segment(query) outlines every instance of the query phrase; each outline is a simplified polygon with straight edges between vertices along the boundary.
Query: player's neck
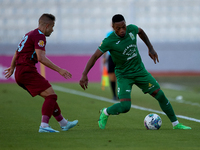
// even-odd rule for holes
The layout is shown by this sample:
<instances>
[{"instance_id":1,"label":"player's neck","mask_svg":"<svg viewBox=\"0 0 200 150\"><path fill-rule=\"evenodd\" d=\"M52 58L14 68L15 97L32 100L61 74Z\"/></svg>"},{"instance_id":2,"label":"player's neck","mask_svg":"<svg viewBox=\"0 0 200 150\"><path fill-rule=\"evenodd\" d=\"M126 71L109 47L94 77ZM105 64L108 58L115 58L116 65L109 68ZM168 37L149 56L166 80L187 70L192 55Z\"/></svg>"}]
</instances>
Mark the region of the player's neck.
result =
<instances>
[{"instance_id":1,"label":"player's neck","mask_svg":"<svg viewBox=\"0 0 200 150\"><path fill-rule=\"evenodd\" d=\"M38 30L40 30L44 35L45 32L44 27L43 29L40 25L38 28Z\"/></svg>"}]
</instances>

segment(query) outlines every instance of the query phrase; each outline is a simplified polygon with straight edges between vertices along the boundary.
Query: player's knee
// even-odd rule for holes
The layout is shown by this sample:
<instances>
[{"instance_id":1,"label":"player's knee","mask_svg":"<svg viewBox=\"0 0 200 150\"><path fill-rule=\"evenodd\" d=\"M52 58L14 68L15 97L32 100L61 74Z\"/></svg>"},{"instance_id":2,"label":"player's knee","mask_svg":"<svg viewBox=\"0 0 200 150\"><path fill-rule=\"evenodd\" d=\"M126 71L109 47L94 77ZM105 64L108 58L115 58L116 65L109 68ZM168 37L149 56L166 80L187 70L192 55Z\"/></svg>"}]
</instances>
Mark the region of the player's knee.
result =
<instances>
[{"instance_id":1,"label":"player's knee","mask_svg":"<svg viewBox=\"0 0 200 150\"><path fill-rule=\"evenodd\" d=\"M57 94L53 94L51 95L56 102L57 100Z\"/></svg>"},{"instance_id":2,"label":"player's knee","mask_svg":"<svg viewBox=\"0 0 200 150\"><path fill-rule=\"evenodd\" d=\"M131 101L127 101L125 102L121 102L121 105L122 113L126 113L130 110L131 106Z\"/></svg>"},{"instance_id":3,"label":"player's knee","mask_svg":"<svg viewBox=\"0 0 200 150\"><path fill-rule=\"evenodd\" d=\"M50 94L52 95L48 95L45 99L52 99L56 101L57 101L57 95L55 94Z\"/></svg>"},{"instance_id":4,"label":"player's knee","mask_svg":"<svg viewBox=\"0 0 200 150\"><path fill-rule=\"evenodd\" d=\"M158 100L162 99L163 95L164 97L164 92L161 90L160 90L156 93L155 98Z\"/></svg>"},{"instance_id":5,"label":"player's knee","mask_svg":"<svg viewBox=\"0 0 200 150\"><path fill-rule=\"evenodd\" d=\"M51 95L56 95L52 87L50 87L44 91L40 93L40 97L41 95L44 99L45 98Z\"/></svg>"},{"instance_id":6,"label":"player's knee","mask_svg":"<svg viewBox=\"0 0 200 150\"><path fill-rule=\"evenodd\" d=\"M157 99L160 103L168 101L166 97L165 96L164 92L161 90L155 95L155 99Z\"/></svg>"}]
</instances>

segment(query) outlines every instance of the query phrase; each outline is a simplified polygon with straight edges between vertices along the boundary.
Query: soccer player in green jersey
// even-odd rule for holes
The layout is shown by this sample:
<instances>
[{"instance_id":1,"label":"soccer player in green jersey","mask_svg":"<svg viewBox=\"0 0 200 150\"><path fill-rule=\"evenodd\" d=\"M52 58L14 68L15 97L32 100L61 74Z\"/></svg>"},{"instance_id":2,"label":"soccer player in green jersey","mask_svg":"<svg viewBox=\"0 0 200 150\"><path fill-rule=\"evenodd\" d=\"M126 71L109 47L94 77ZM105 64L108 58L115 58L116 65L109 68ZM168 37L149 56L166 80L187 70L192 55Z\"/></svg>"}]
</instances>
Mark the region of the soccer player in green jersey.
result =
<instances>
[{"instance_id":1,"label":"soccer player in green jersey","mask_svg":"<svg viewBox=\"0 0 200 150\"><path fill-rule=\"evenodd\" d=\"M137 85L145 94L148 93L152 96L158 101L161 108L165 113L168 117L172 123L174 129L191 129L191 128L180 123L179 123L171 105L167 98L165 96L158 83L145 68L138 51L137 44L137 34L142 40L148 48L149 56L153 59L154 63L159 62L158 56L156 52L150 42L145 32L140 28L135 25L131 24L127 26L124 18L121 14L115 14L112 19L112 25L114 32L110 34L111 35L104 39L102 43L91 57L88 62L82 74L82 77L79 83L81 87L85 90L88 85L88 79L87 75L90 70L100 56L107 51L109 51L112 58L116 66L115 69L115 73L117 78L118 88L118 95L120 102L113 105L107 108L103 108L100 112L100 117L98 122L100 129L105 129L107 121L109 115L117 115L121 113L125 113L129 111L131 107L131 92L133 84Z\"/></svg>"}]
</instances>

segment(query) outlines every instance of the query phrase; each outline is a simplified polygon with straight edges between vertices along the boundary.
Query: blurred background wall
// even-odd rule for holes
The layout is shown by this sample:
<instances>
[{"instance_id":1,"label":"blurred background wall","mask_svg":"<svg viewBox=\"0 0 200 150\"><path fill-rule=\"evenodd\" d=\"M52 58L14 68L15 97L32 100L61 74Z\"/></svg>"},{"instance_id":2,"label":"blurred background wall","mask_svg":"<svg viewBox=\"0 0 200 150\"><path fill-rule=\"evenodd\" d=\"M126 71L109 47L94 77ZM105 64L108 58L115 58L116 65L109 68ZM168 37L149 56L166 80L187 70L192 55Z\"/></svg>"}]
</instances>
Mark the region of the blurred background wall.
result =
<instances>
[{"instance_id":1,"label":"blurred background wall","mask_svg":"<svg viewBox=\"0 0 200 150\"><path fill-rule=\"evenodd\" d=\"M47 38L47 55L52 56L60 55L63 56L91 56L97 48L107 33L111 30L111 19L113 15L118 13L123 14L126 20L127 24L134 24L144 29L158 54L159 55L160 63L154 65L153 61L149 58L147 49L144 43L139 38L138 41L139 50L147 70L153 73L171 73L175 72L180 74L183 73L200 73L200 18L200 0L0 0L0 56L11 56L13 55L18 43L25 33L33 29L37 28L38 22L38 18L44 13L51 13L56 16L56 23L52 35ZM0 64L0 70L10 65L8 64L3 64L5 57L1 57ZM84 68L83 69L75 70L77 72L82 72ZM74 63L72 59L72 62L68 62L68 65ZM100 62L98 68L101 68ZM87 63L84 61L83 66Z\"/></svg>"}]
</instances>

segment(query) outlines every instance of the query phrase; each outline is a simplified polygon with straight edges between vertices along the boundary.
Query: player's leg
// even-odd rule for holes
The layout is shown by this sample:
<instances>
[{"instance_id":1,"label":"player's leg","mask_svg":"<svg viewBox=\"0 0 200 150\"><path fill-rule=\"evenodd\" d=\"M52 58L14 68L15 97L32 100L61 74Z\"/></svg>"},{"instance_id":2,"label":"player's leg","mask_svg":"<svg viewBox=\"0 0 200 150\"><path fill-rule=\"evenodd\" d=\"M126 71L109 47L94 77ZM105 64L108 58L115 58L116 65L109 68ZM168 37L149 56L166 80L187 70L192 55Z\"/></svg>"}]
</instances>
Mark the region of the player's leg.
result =
<instances>
[{"instance_id":1,"label":"player's leg","mask_svg":"<svg viewBox=\"0 0 200 150\"><path fill-rule=\"evenodd\" d=\"M17 80L18 84L28 91L33 97L37 95L39 95L45 99L45 100L42 107L42 116L41 123L40 127L39 132L59 132L49 127L49 120L55 111L58 109L60 110L59 106L57 104L57 96L54 91L52 87L48 81L42 76L38 73L36 69L33 69L25 66L25 67L19 69L17 69L21 71L17 74L21 74L17 76ZM72 122L73 123L69 122L63 118L61 121L61 124L67 124L68 129L72 127L75 123L76 125L78 121ZM62 118L61 113L59 119ZM27 72L23 72L23 68L25 71Z\"/></svg>"},{"instance_id":2,"label":"player's leg","mask_svg":"<svg viewBox=\"0 0 200 150\"><path fill-rule=\"evenodd\" d=\"M41 127L43 127L44 128L49 126L49 120L53 114L55 105L57 100L57 96L54 91L52 87L47 88L45 91L44 91L40 93L40 96L44 98L45 99L43 104L42 107L42 114Z\"/></svg>"},{"instance_id":3,"label":"player's leg","mask_svg":"<svg viewBox=\"0 0 200 150\"><path fill-rule=\"evenodd\" d=\"M110 81L110 84L113 96L113 100L117 100L116 89L116 77L114 72L110 73L108 73Z\"/></svg>"},{"instance_id":4,"label":"player's leg","mask_svg":"<svg viewBox=\"0 0 200 150\"><path fill-rule=\"evenodd\" d=\"M46 97L44 102L42 106L42 115L41 124L39 130L39 132L59 132L59 131L52 129L49 125L49 121L54 111L54 107L56 103L57 97L57 96L55 93L54 95L50 95Z\"/></svg>"},{"instance_id":5,"label":"player's leg","mask_svg":"<svg viewBox=\"0 0 200 150\"><path fill-rule=\"evenodd\" d=\"M176 117L176 116L170 102L169 101L166 97L164 93L161 89L158 89L156 90L151 94L154 98L158 100L160 106L163 111L168 117L172 123L173 127L173 129L191 129L190 127L180 124L177 118Z\"/></svg>"},{"instance_id":6,"label":"player's leg","mask_svg":"<svg viewBox=\"0 0 200 150\"><path fill-rule=\"evenodd\" d=\"M168 117L172 123L174 125L178 124L177 118L172 107L170 102L169 101L166 97L163 91L159 88L160 89L155 90L151 95L152 96L157 100L158 100L160 106L163 111Z\"/></svg>"},{"instance_id":7,"label":"player's leg","mask_svg":"<svg viewBox=\"0 0 200 150\"><path fill-rule=\"evenodd\" d=\"M54 109L53 115L60 125L61 129L64 131L66 131L73 127L77 125L78 121L79 120L69 121L67 120L62 116L60 108L57 102L56 103Z\"/></svg>"},{"instance_id":8,"label":"player's leg","mask_svg":"<svg viewBox=\"0 0 200 150\"><path fill-rule=\"evenodd\" d=\"M166 97L163 91L159 88L158 89L154 91L151 95L152 96L157 100L158 100L160 106L163 111L167 115L170 120L170 121L175 123L177 120L177 118L172 107L170 102L169 101Z\"/></svg>"},{"instance_id":9,"label":"player's leg","mask_svg":"<svg viewBox=\"0 0 200 150\"><path fill-rule=\"evenodd\" d=\"M100 110L100 116L98 122L99 126L101 129L105 129L109 115L119 115L121 113L125 113L129 111L131 107L131 99L120 99L120 103L117 103L107 108L102 108L104 109Z\"/></svg>"},{"instance_id":10,"label":"player's leg","mask_svg":"<svg viewBox=\"0 0 200 150\"><path fill-rule=\"evenodd\" d=\"M116 78L114 70L115 66L114 62L113 62L111 57L109 54L108 61L108 73L110 81L111 88L113 95L113 100L117 100L116 89Z\"/></svg>"},{"instance_id":11,"label":"player's leg","mask_svg":"<svg viewBox=\"0 0 200 150\"><path fill-rule=\"evenodd\" d=\"M48 123L51 116L53 115L56 120L57 120L60 125L61 129L64 131L66 131L75 126L78 122L78 120L70 121L67 120L62 116L60 108L57 102L57 96L54 92L53 88L51 87L41 93L40 95L45 98L45 100L43 104L42 111L42 120L41 125L42 127L49 126Z\"/></svg>"},{"instance_id":12,"label":"player's leg","mask_svg":"<svg viewBox=\"0 0 200 150\"><path fill-rule=\"evenodd\" d=\"M105 129L105 128L107 121L109 115L117 115L121 113L125 113L129 111L131 107L131 98L130 98L132 86L133 85L132 80L124 79L118 79L118 94L120 101L120 103L117 103L107 108L102 108L104 109L100 110L100 117L98 122L99 126L101 129Z\"/></svg>"},{"instance_id":13,"label":"player's leg","mask_svg":"<svg viewBox=\"0 0 200 150\"><path fill-rule=\"evenodd\" d=\"M163 91L161 90L159 85L155 79L155 78L152 77L151 74L148 74L142 77L137 78L136 85L141 88L144 93L148 93L152 96L157 100L158 100L160 106L163 111L168 117L172 123L172 124L174 127L179 124L179 123L172 107L170 102L169 101L166 97ZM191 127L183 126L180 128L188 129Z\"/></svg>"},{"instance_id":14,"label":"player's leg","mask_svg":"<svg viewBox=\"0 0 200 150\"><path fill-rule=\"evenodd\" d=\"M42 118L41 125L39 131L40 132L59 132L49 127L48 123L50 118L53 113L53 110L57 97L54 92L51 86L48 81L37 72L36 68L31 68L28 66L17 66L16 69L17 70L15 75L16 77L16 81L18 84L19 85L30 93L32 97L37 96L35 95L40 95L45 99L44 103L42 107ZM50 110L49 108L50 105Z\"/></svg>"},{"instance_id":15,"label":"player's leg","mask_svg":"<svg viewBox=\"0 0 200 150\"><path fill-rule=\"evenodd\" d=\"M131 107L131 99L129 98L125 98L127 99L120 99L120 103L117 103L111 106L106 109L107 114L112 115L117 115L121 113L125 113L129 111Z\"/></svg>"},{"instance_id":16,"label":"player's leg","mask_svg":"<svg viewBox=\"0 0 200 150\"><path fill-rule=\"evenodd\" d=\"M166 114L171 121L172 122L178 121L177 120L177 119L173 109L170 103L164 94L156 80L148 73L147 75L146 73L146 75L142 77L138 77L136 80L136 84L144 93L148 93L154 97L156 99L157 99L161 108Z\"/></svg>"}]
</instances>

